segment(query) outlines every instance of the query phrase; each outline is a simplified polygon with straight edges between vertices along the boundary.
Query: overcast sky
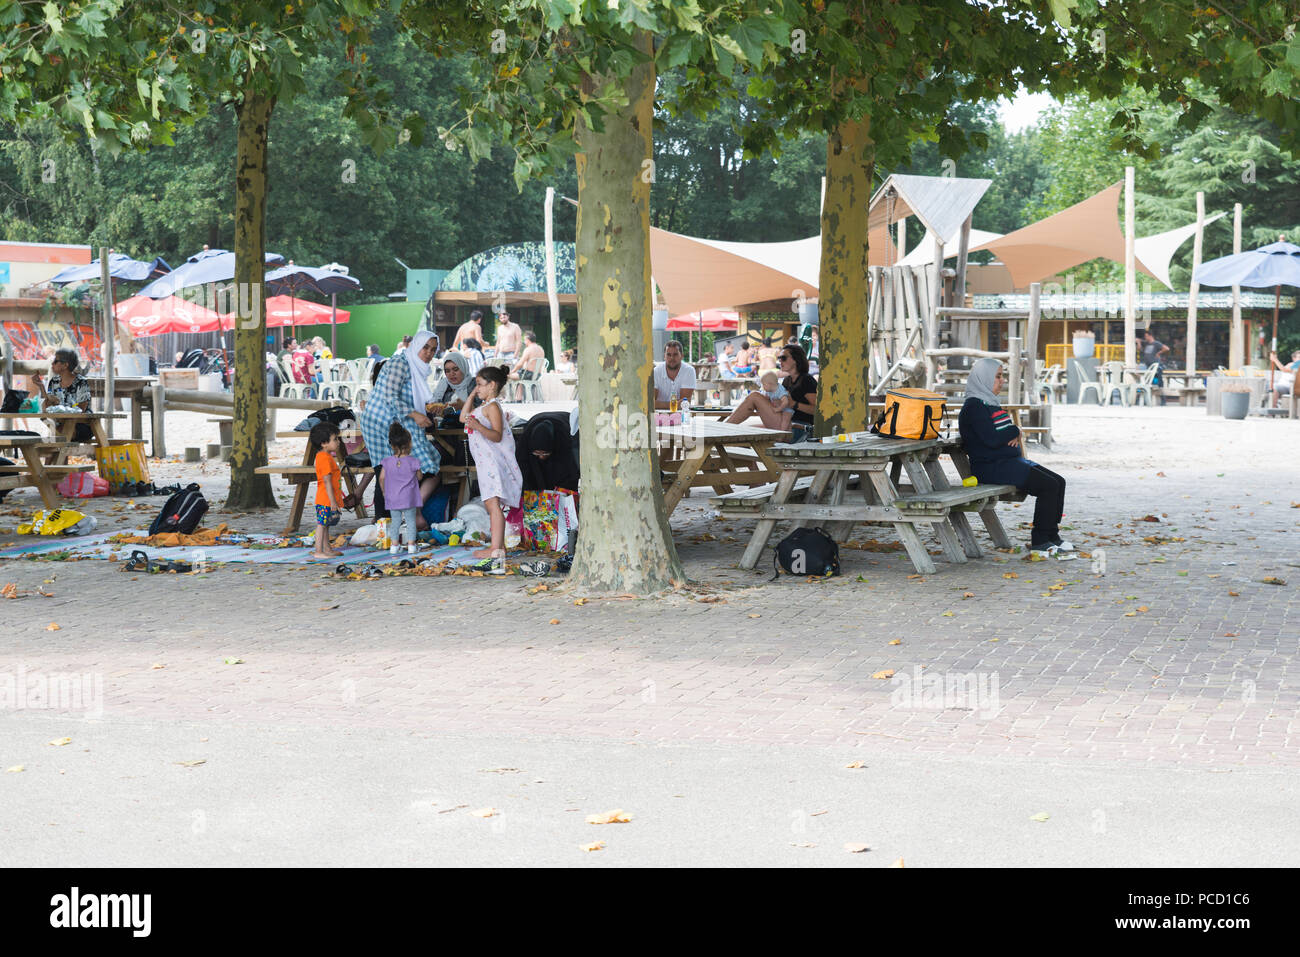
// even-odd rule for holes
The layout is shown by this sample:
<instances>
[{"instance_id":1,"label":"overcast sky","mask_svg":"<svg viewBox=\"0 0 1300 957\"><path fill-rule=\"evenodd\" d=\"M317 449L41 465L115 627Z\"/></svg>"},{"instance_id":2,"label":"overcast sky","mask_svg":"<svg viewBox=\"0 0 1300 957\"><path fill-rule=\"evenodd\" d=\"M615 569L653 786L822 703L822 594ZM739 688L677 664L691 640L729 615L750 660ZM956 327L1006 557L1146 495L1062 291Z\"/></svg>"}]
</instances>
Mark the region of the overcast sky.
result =
<instances>
[{"instance_id":1,"label":"overcast sky","mask_svg":"<svg viewBox=\"0 0 1300 957\"><path fill-rule=\"evenodd\" d=\"M1053 104L1052 96L1047 93L1022 93L1009 101L1005 99L999 101L998 112L1004 126L1009 133L1015 133L1034 123L1038 118L1040 113Z\"/></svg>"}]
</instances>

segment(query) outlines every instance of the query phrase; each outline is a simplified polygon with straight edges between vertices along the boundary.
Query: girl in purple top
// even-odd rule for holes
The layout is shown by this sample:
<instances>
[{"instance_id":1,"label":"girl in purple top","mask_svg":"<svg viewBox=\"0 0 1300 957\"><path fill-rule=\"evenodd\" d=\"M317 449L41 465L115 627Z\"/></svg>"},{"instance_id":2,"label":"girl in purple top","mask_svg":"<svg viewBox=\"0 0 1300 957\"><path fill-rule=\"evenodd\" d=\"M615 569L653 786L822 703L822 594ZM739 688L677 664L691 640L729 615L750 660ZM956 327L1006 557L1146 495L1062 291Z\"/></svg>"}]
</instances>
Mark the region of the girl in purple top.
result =
<instances>
[{"instance_id":1,"label":"girl in purple top","mask_svg":"<svg viewBox=\"0 0 1300 957\"><path fill-rule=\"evenodd\" d=\"M420 467L418 459L412 456L412 440L408 431L399 422L392 422L387 439L394 453L381 461L381 477L385 503L390 513L390 552L396 554L399 549L399 530L404 526L408 554L416 551L416 521L422 505L420 490Z\"/></svg>"}]
</instances>

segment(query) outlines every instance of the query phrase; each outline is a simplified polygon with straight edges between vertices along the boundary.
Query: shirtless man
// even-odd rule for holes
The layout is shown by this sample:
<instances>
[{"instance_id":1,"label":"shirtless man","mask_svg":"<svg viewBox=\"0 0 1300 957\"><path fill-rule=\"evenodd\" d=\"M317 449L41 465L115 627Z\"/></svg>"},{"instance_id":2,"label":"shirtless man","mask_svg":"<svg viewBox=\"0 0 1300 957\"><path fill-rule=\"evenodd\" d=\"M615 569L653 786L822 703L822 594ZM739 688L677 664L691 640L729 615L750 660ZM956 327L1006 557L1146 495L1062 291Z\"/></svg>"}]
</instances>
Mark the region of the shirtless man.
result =
<instances>
[{"instance_id":1,"label":"shirtless man","mask_svg":"<svg viewBox=\"0 0 1300 957\"><path fill-rule=\"evenodd\" d=\"M541 346L537 343L535 333L530 330L524 333L526 344L522 353L510 370L508 377L512 380L530 381L539 378L538 371L538 360L543 359L545 354ZM522 397L522 387L519 391Z\"/></svg>"},{"instance_id":2,"label":"shirtless man","mask_svg":"<svg viewBox=\"0 0 1300 957\"><path fill-rule=\"evenodd\" d=\"M483 342L484 338L482 327L482 311L475 309L470 313L469 320L462 324L459 328L452 345L452 350L460 350L463 343L470 338Z\"/></svg>"},{"instance_id":3,"label":"shirtless man","mask_svg":"<svg viewBox=\"0 0 1300 957\"><path fill-rule=\"evenodd\" d=\"M502 311L499 316L496 345L496 359L502 359L513 360L519 347L521 333L519 325L512 321L508 312Z\"/></svg>"}]
</instances>

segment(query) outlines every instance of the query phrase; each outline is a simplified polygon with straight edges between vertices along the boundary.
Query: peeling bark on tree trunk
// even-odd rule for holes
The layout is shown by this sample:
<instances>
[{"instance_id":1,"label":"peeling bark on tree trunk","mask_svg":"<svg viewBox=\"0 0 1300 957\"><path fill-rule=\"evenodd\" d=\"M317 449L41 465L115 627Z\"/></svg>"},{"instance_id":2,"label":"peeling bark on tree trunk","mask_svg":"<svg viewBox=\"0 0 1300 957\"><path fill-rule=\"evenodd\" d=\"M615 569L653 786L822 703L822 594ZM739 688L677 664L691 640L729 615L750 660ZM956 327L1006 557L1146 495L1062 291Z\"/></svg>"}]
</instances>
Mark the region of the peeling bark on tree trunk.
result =
<instances>
[{"instance_id":1,"label":"peeling bark on tree trunk","mask_svg":"<svg viewBox=\"0 0 1300 957\"><path fill-rule=\"evenodd\" d=\"M276 507L269 476L256 474L256 468L267 464L266 441L265 337L266 333L263 280L264 272L267 184L267 147L269 122L275 102L273 97L250 92L238 109L234 251L236 260L232 309L237 315L235 331L234 421L230 487L226 507L238 509Z\"/></svg>"},{"instance_id":2,"label":"peeling bark on tree trunk","mask_svg":"<svg viewBox=\"0 0 1300 957\"><path fill-rule=\"evenodd\" d=\"M846 432L865 430L869 424L868 396L870 391L867 328L868 294L868 211L874 167L874 146L870 134L870 117L844 123L828 138L826 194L821 219L822 246L818 308L820 329L820 387L814 434L821 436L832 434L837 427Z\"/></svg>"},{"instance_id":3,"label":"peeling bark on tree trunk","mask_svg":"<svg viewBox=\"0 0 1300 957\"><path fill-rule=\"evenodd\" d=\"M578 355L582 488L578 547L569 581L580 591L648 594L677 585L685 578L671 538L659 477L659 459L652 419L652 304L650 300L649 219L650 176L642 162L652 156L654 65L637 65L627 85L629 106L603 118L604 132L593 131L579 121L576 132L579 203L576 234L578 312ZM637 41L648 53L651 37L642 32Z\"/></svg>"}]
</instances>

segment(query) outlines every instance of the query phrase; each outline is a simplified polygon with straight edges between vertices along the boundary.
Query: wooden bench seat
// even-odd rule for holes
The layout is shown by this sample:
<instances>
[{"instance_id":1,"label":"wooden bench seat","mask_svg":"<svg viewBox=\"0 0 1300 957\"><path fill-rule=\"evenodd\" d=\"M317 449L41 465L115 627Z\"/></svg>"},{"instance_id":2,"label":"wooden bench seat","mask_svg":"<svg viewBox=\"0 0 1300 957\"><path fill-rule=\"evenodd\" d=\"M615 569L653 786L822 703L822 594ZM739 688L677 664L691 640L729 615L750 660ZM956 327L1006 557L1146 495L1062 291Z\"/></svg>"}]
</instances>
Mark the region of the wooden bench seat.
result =
<instances>
[{"instance_id":1,"label":"wooden bench seat","mask_svg":"<svg viewBox=\"0 0 1300 957\"><path fill-rule=\"evenodd\" d=\"M96 470L96 465L92 464L58 464L56 465L45 465L43 470L47 473L64 475L75 473L82 473Z\"/></svg>"},{"instance_id":2,"label":"wooden bench seat","mask_svg":"<svg viewBox=\"0 0 1300 957\"><path fill-rule=\"evenodd\" d=\"M980 511L991 502L1002 498L1021 494L1014 485L978 485L970 487L962 486L925 492L912 491L899 496L894 505L901 511L911 513L944 514L953 509Z\"/></svg>"},{"instance_id":3,"label":"wooden bench seat","mask_svg":"<svg viewBox=\"0 0 1300 957\"><path fill-rule=\"evenodd\" d=\"M732 493L714 496L709 499L711 504L724 511L741 511L757 513L770 500L776 489L776 483L770 483ZM804 476L796 480L792 494L806 492L813 480L812 476Z\"/></svg>"}]
</instances>

